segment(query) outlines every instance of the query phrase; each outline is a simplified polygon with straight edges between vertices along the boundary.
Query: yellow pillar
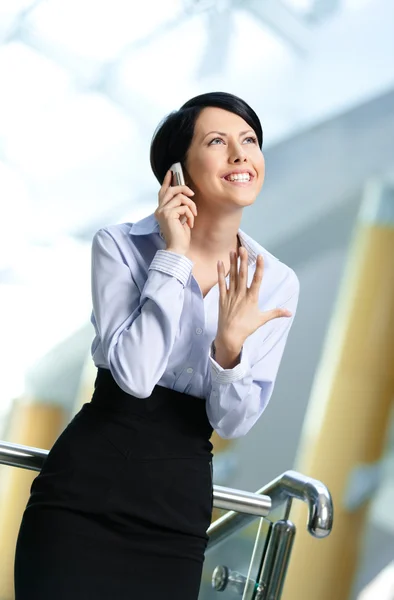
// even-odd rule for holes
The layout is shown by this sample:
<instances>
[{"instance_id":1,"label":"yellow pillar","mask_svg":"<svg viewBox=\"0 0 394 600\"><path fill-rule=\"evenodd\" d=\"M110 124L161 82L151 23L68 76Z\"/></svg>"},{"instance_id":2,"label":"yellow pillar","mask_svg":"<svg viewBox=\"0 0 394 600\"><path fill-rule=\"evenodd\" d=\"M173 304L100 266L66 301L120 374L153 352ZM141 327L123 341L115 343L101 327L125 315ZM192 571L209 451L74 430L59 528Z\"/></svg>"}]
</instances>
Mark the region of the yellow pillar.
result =
<instances>
[{"instance_id":1,"label":"yellow pillar","mask_svg":"<svg viewBox=\"0 0 394 600\"><path fill-rule=\"evenodd\" d=\"M394 393L394 190L374 182L367 187L339 297L332 319L320 366L316 375L302 437L302 442L297 469L325 483L332 493L334 502L334 526L332 534L325 540L314 540L305 531L306 513L302 507L296 505L292 517L296 523L298 531L282 600L348 600L358 562L361 537L368 507L368 500L351 506L349 493L357 491L351 483L357 474L367 485L381 456ZM304 344L308 343L307 330Z\"/></svg>"},{"instance_id":2,"label":"yellow pillar","mask_svg":"<svg viewBox=\"0 0 394 600\"><path fill-rule=\"evenodd\" d=\"M8 466L1 466L0 523L0 554L1 558L0 581L0 600L12 600L14 596L14 584L13 571L16 540L22 516L29 495L31 483L38 473ZM11 421L7 431L7 438L9 442L47 449L50 449L65 424L65 417L64 410L59 406L27 400L17 400L14 404L11 415Z\"/></svg>"}]
</instances>

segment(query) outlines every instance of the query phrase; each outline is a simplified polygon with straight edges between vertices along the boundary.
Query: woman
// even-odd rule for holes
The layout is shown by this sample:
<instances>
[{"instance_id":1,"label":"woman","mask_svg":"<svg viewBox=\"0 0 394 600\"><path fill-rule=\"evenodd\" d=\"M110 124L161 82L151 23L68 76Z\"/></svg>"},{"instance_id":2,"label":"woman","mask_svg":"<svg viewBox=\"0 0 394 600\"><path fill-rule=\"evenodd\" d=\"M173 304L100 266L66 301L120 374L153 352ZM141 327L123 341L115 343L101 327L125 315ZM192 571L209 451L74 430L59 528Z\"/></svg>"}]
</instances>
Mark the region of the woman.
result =
<instances>
[{"instance_id":1,"label":"woman","mask_svg":"<svg viewBox=\"0 0 394 600\"><path fill-rule=\"evenodd\" d=\"M162 123L151 142L151 166L161 185L156 213L135 224L126 223L101 229L94 237L92 252L93 323L96 333L91 352L98 372L92 401L84 405L53 446L40 474L34 481L18 538L15 565L16 600L154 600L197 599L212 507L211 436L213 428L223 437L238 437L246 434L262 413L269 400L298 300L298 281L293 271L276 259L239 229L243 209L253 204L263 184L265 168L262 150L262 131L258 117L244 101L227 93L210 93L192 99ZM187 185L171 186L171 164L181 161Z\"/></svg>"}]
</instances>

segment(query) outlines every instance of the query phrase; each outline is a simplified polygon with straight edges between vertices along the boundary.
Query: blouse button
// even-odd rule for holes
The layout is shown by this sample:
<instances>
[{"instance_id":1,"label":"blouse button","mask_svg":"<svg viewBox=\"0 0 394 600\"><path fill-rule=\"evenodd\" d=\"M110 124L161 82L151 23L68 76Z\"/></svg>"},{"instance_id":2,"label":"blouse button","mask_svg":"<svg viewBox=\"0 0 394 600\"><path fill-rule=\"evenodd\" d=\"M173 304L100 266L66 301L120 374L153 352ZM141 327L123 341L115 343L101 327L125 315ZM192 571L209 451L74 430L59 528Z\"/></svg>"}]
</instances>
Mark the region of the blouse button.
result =
<instances>
[{"instance_id":1,"label":"blouse button","mask_svg":"<svg viewBox=\"0 0 394 600\"><path fill-rule=\"evenodd\" d=\"M201 335L203 331L201 328L197 328L196 330L196 334L199 335Z\"/></svg>"},{"instance_id":2,"label":"blouse button","mask_svg":"<svg viewBox=\"0 0 394 600\"><path fill-rule=\"evenodd\" d=\"M193 368L189 368L191 367L187 368L187 373L193 373Z\"/></svg>"}]
</instances>

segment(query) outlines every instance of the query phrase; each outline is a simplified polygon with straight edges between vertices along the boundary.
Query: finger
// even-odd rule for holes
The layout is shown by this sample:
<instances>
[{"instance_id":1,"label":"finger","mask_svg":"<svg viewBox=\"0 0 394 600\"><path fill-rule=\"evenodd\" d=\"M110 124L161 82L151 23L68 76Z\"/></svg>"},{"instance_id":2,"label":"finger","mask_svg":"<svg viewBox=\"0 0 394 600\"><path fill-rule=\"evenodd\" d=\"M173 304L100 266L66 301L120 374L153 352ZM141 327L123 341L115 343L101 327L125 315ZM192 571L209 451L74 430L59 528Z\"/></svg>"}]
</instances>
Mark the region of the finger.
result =
<instances>
[{"instance_id":1,"label":"finger","mask_svg":"<svg viewBox=\"0 0 394 600\"><path fill-rule=\"evenodd\" d=\"M246 293L247 288L248 268L248 253L246 248L242 247L239 249L240 261L240 266L238 276L238 290L242 293Z\"/></svg>"},{"instance_id":2,"label":"finger","mask_svg":"<svg viewBox=\"0 0 394 600\"><path fill-rule=\"evenodd\" d=\"M284 317L288 318L292 316L292 312L287 309L280 308L276 308L276 309L269 310L262 313L262 317L263 323L264 324L271 320L278 318Z\"/></svg>"},{"instance_id":3,"label":"finger","mask_svg":"<svg viewBox=\"0 0 394 600\"><path fill-rule=\"evenodd\" d=\"M189 196L193 196L196 194L195 193L191 188L186 185L174 185L176 186L171 186L172 189L177 191L174 193L182 193Z\"/></svg>"},{"instance_id":4,"label":"finger","mask_svg":"<svg viewBox=\"0 0 394 600\"><path fill-rule=\"evenodd\" d=\"M185 185L171 185L167 188L166 189L165 194L169 192L172 196L179 193L182 193L186 195L191 197L195 195L195 192L189 187Z\"/></svg>"},{"instance_id":5,"label":"finger","mask_svg":"<svg viewBox=\"0 0 394 600\"><path fill-rule=\"evenodd\" d=\"M162 203L159 208L159 213L165 211L166 209L176 207L182 205L190 206L189 207L196 217L197 211L195 203L190 199L182 194L178 194L167 201Z\"/></svg>"},{"instance_id":6,"label":"finger","mask_svg":"<svg viewBox=\"0 0 394 600\"><path fill-rule=\"evenodd\" d=\"M194 215L188 206L182 205L174 209L174 213L178 216L177 218L181 219L181 216L186 216L187 220L187 223L191 229L192 228L194 227Z\"/></svg>"},{"instance_id":7,"label":"finger","mask_svg":"<svg viewBox=\"0 0 394 600\"><path fill-rule=\"evenodd\" d=\"M179 198L184 203L189 205L197 217L197 208L195 202L192 200L185 194L181 192L174 191L181 186L177 186L177 188L170 188L163 197L160 202L160 207L166 206L172 199Z\"/></svg>"},{"instance_id":8,"label":"finger","mask_svg":"<svg viewBox=\"0 0 394 600\"><path fill-rule=\"evenodd\" d=\"M185 188L191 191L192 193L192 190L186 186L174 186L172 185L173 181L173 172L170 170L168 170L165 176L161 187L159 191L159 201L161 202L167 193L168 192L174 190L174 188ZM173 196L174 192L172 192ZM192 195L194 194L189 194Z\"/></svg>"},{"instance_id":9,"label":"finger","mask_svg":"<svg viewBox=\"0 0 394 600\"><path fill-rule=\"evenodd\" d=\"M248 292L252 295L254 299L258 299L261 283L263 278L264 270L264 263L263 256L261 255L257 256L255 272Z\"/></svg>"},{"instance_id":10,"label":"finger","mask_svg":"<svg viewBox=\"0 0 394 600\"><path fill-rule=\"evenodd\" d=\"M174 197L176 198L179 196L182 202L182 204L184 204L188 205L190 209L191 209L195 216L197 216L197 207L194 201L192 200L182 193L179 194L176 194L178 195Z\"/></svg>"},{"instance_id":11,"label":"finger","mask_svg":"<svg viewBox=\"0 0 394 600\"><path fill-rule=\"evenodd\" d=\"M219 298L222 303L226 297L227 292L227 288L225 276L225 272L224 265L222 261L218 261L217 266L218 276Z\"/></svg>"},{"instance_id":12,"label":"finger","mask_svg":"<svg viewBox=\"0 0 394 600\"><path fill-rule=\"evenodd\" d=\"M171 186L172 176L172 171L168 170L165 176L161 187L159 191L159 204L167 192Z\"/></svg>"},{"instance_id":13,"label":"finger","mask_svg":"<svg viewBox=\"0 0 394 600\"><path fill-rule=\"evenodd\" d=\"M237 254L235 251L231 251L230 254L230 261L229 284L229 292L234 294L237 288L238 277L237 268Z\"/></svg>"},{"instance_id":14,"label":"finger","mask_svg":"<svg viewBox=\"0 0 394 600\"><path fill-rule=\"evenodd\" d=\"M181 214L181 209L186 208L190 211L194 219L194 215L192 211L192 206L189 205L189 199L185 197L183 199L178 196L169 201L165 206L159 207L156 211L158 215L163 215L167 218L171 218L171 215L175 216L175 219L177 214Z\"/></svg>"}]
</instances>

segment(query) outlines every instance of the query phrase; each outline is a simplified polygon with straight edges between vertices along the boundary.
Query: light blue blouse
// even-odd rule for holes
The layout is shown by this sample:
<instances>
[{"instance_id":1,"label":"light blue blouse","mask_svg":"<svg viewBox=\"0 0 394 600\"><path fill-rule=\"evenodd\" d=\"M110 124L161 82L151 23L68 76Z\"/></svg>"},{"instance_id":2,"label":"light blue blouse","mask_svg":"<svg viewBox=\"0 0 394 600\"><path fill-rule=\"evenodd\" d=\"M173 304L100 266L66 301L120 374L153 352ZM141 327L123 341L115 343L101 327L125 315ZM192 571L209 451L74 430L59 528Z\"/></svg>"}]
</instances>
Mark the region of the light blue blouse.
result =
<instances>
[{"instance_id":1,"label":"light blue blouse","mask_svg":"<svg viewBox=\"0 0 394 600\"><path fill-rule=\"evenodd\" d=\"M299 292L299 283L294 271L277 259L240 230L239 239L249 254L248 283L253 279L258 253L264 256L264 276L260 291L259 304L262 311L277 307L288 308L292 313L292 317L277 318L263 325L244 342L240 363L232 369L224 370L211 356L210 349L217 332L219 291L217 283L204 298L198 284L192 274L193 263L187 257L167 251L154 214L134 224L126 223L114 225L101 229L95 234L92 246L92 290L93 310L91 320L96 332L92 345L92 356L96 366L110 369L118 385L126 392L138 398L148 397L156 384L205 399L208 418L213 428L224 438L233 438L245 435L261 415L270 399L287 338L296 310Z\"/></svg>"}]
</instances>

